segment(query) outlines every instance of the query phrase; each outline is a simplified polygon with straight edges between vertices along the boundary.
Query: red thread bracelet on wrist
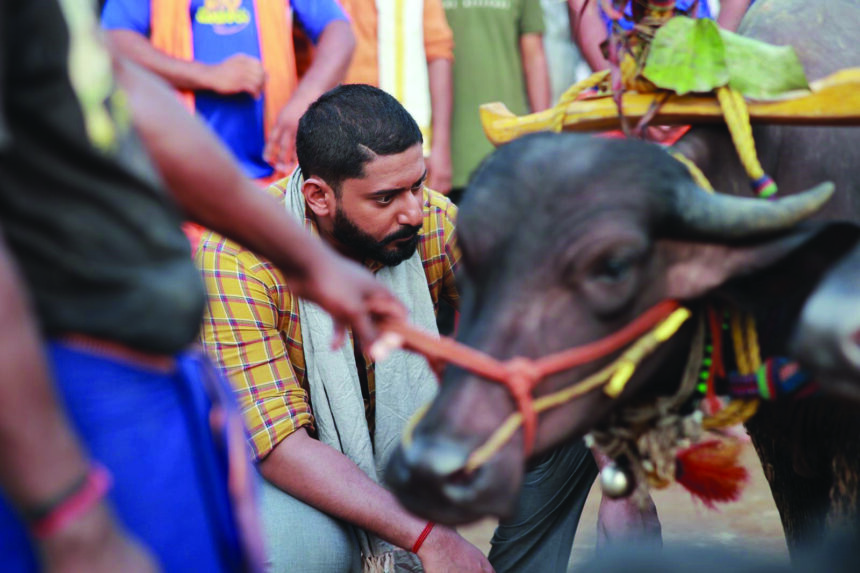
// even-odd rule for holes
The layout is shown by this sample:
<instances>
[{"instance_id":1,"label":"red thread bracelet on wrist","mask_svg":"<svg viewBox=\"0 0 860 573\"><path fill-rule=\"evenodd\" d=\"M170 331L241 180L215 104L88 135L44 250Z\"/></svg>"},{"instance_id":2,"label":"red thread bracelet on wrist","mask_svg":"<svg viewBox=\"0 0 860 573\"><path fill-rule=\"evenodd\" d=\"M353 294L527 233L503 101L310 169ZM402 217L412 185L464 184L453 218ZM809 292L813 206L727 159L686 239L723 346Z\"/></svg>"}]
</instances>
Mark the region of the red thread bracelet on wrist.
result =
<instances>
[{"instance_id":1,"label":"red thread bracelet on wrist","mask_svg":"<svg viewBox=\"0 0 860 573\"><path fill-rule=\"evenodd\" d=\"M111 476L107 469L94 463L81 487L61 502L46 515L32 522L30 528L34 536L38 539L43 539L55 533L64 526L90 509L103 498L111 486L112 480Z\"/></svg>"},{"instance_id":2,"label":"red thread bracelet on wrist","mask_svg":"<svg viewBox=\"0 0 860 573\"><path fill-rule=\"evenodd\" d=\"M417 553L423 544L425 540L435 525L435 523L429 520L428 522L416 540L411 550L412 553Z\"/></svg>"}]
</instances>

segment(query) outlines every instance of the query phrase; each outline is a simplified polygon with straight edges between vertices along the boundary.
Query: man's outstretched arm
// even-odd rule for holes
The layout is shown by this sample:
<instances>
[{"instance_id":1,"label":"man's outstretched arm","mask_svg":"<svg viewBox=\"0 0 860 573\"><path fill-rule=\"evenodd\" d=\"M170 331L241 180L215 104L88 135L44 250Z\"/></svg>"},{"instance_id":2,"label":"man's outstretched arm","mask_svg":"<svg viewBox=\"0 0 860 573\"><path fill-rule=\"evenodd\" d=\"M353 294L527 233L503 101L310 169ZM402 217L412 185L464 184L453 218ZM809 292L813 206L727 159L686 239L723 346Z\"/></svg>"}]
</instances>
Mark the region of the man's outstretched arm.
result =
<instances>
[{"instance_id":1,"label":"man's outstretched arm","mask_svg":"<svg viewBox=\"0 0 860 573\"><path fill-rule=\"evenodd\" d=\"M367 345L376 338L377 333L372 320L372 313L401 318L405 316L400 303L363 268L342 258L322 242L308 234L273 198L262 192L242 174L225 148L203 124L185 110L168 87L149 73L126 60L118 59L115 64L115 72L121 86L128 95L134 123L164 180L189 218L237 242L269 260L283 271L294 293L317 303L331 314L341 327L351 325Z\"/></svg>"},{"instance_id":2,"label":"man's outstretched arm","mask_svg":"<svg viewBox=\"0 0 860 573\"><path fill-rule=\"evenodd\" d=\"M303 427L285 438L258 466L265 478L291 495L322 511L373 533L395 545L408 550L422 531L427 522L407 512L392 494L375 482L344 454L309 436ZM450 528L437 525L417 552L427 573L453 571L490 573L492 568L485 556L475 547Z\"/></svg>"}]
</instances>

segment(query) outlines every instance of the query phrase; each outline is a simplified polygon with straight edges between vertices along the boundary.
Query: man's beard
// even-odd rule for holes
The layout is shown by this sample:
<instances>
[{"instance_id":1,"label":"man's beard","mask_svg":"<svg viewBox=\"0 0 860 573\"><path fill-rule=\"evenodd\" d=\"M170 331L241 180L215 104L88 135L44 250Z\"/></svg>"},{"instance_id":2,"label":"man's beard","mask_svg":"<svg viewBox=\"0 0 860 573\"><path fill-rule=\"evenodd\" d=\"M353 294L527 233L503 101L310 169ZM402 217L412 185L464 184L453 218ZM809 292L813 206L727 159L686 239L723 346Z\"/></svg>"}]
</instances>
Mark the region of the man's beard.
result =
<instances>
[{"instance_id":1,"label":"man's beard","mask_svg":"<svg viewBox=\"0 0 860 573\"><path fill-rule=\"evenodd\" d=\"M422 226L406 226L378 241L363 231L349 219L338 204L336 208L332 234L337 241L354 252L363 259L369 258L379 262L386 266L395 266L408 259L414 254L418 243L418 232ZM389 248L397 239L410 239L398 243Z\"/></svg>"}]
</instances>

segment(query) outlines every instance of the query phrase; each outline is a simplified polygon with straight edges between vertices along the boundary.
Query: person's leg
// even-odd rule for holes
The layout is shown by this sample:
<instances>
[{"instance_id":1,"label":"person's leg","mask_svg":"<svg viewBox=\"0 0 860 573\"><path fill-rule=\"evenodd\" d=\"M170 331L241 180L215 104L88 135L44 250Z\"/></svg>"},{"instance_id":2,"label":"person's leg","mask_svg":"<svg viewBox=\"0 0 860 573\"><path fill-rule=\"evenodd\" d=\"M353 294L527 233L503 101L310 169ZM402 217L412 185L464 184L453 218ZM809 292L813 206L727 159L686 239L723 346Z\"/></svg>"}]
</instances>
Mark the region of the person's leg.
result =
<instances>
[{"instance_id":1,"label":"person's leg","mask_svg":"<svg viewBox=\"0 0 860 573\"><path fill-rule=\"evenodd\" d=\"M264 480L261 490L261 510L267 557L267 570L273 573L300 571L304 573L353 573L361 571L361 561L360 550L353 528L294 498Z\"/></svg>"},{"instance_id":2,"label":"person's leg","mask_svg":"<svg viewBox=\"0 0 860 573\"><path fill-rule=\"evenodd\" d=\"M661 526L653 500L649 496L645 507L641 507L630 498L612 499L604 495L601 500L598 512L596 547L597 553L614 551L620 547L629 547L634 544L645 548L658 549L662 547L662 535ZM601 454L595 453L597 463L599 470L612 462L609 458Z\"/></svg>"},{"instance_id":3,"label":"person's leg","mask_svg":"<svg viewBox=\"0 0 860 573\"><path fill-rule=\"evenodd\" d=\"M527 471L514 515L500 522L494 534L489 559L497 573L538 571L549 573L566 571L570 557L576 528L589 492L597 474L597 468L590 451L581 440L576 440L554 450L538 461Z\"/></svg>"}]
</instances>

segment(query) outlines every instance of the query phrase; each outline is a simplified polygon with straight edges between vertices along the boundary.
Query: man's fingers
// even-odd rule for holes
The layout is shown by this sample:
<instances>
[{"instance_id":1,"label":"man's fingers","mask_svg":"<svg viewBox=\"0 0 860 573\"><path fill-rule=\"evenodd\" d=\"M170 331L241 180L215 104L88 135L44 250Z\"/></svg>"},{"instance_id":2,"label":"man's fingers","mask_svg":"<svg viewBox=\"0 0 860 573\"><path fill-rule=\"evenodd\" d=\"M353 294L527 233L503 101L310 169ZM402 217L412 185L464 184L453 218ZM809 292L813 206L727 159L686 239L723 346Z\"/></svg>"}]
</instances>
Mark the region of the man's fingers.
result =
<instances>
[{"instance_id":1,"label":"man's fingers","mask_svg":"<svg viewBox=\"0 0 860 573\"><path fill-rule=\"evenodd\" d=\"M391 332L384 332L371 346L369 350L370 357L376 362L382 362L389 356L392 351L402 347L404 340L401 335Z\"/></svg>"},{"instance_id":2,"label":"man's fingers","mask_svg":"<svg viewBox=\"0 0 860 573\"><path fill-rule=\"evenodd\" d=\"M386 296L377 296L371 297L368 301L371 315L377 323L394 322L402 322L408 319L407 311L400 301L390 295Z\"/></svg>"},{"instance_id":3,"label":"man's fingers","mask_svg":"<svg viewBox=\"0 0 860 573\"><path fill-rule=\"evenodd\" d=\"M280 146L282 129L278 122L273 128L264 150L264 158L269 164L274 165L280 160Z\"/></svg>"},{"instance_id":4,"label":"man's fingers","mask_svg":"<svg viewBox=\"0 0 860 573\"><path fill-rule=\"evenodd\" d=\"M249 93L256 99L262 97L264 84L261 78L256 80L252 80L252 83L250 87Z\"/></svg>"},{"instance_id":5,"label":"man's fingers","mask_svg":"<svg viewBox=\"0 0 860 573\"><path fill-rule=\"evenodd\" d=\"M378 338L379 336L379 332L370 317L369 313L363 313L354 321L354 332L366 347L372 347Z\"/></svg>"},{"instance_id":6,"label":"man's fingers","mask_svg":"<svg viewBox=\"0 0 860 573\"><path fill-rule=\"evenodd\" d=\"M293 140L294 134L287 132L282 136L279 156L277 159L277 169L283 173L288 173L291 164L295 164L295 147L293 144Z\"/></svg>"},{"instance_id":7,"label":"man's fingers","mask_svg":"<svg viewBox=\"0 0 860 573\"><path fill-rule=\"evenodd\" d=\"M334 326L334 333L331 347L333 351L339 348L344 344L346 337L346 327L344 323L339 321L335 321Z\"/></svg>"}]
</instances>

